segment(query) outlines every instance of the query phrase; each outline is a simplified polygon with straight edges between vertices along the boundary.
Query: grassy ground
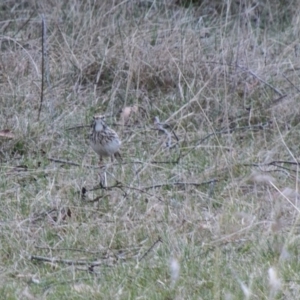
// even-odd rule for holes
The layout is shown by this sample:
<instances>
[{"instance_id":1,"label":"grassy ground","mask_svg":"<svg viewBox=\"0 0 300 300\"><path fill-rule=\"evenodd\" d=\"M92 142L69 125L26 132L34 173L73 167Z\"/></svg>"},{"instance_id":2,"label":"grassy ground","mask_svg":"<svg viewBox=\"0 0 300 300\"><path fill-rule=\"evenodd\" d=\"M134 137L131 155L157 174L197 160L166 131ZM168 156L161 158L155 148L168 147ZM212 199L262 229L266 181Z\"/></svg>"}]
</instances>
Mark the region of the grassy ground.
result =
<instances>
[{"instance_id":1,"label":"grassy ground","mask_svg":"<svg viewBox=\"0 0 300 300\"><path fill-rule=\"evenodd\" d=\"M296 0L288 5L279 1L256 3L247 0L241 5L227 1L204 1L192 4L186 1L57 1L10 1L0 4L0 146L1 171L0 182L0 299L299 299L299 211L298 172L300 107L299 102L299 5ZM121 136L123 162L111 164L107 159L107 189L100 188L96 154L90 149L88 141L89 125L95 113L109 114L108 123ZM42 52L42 19L45 23L44 38L47 51ZM153 121L156 116L167 126L159 126ZM44 59L44 84L42 88L42 55Z\"/></svg>"}]
</instances>

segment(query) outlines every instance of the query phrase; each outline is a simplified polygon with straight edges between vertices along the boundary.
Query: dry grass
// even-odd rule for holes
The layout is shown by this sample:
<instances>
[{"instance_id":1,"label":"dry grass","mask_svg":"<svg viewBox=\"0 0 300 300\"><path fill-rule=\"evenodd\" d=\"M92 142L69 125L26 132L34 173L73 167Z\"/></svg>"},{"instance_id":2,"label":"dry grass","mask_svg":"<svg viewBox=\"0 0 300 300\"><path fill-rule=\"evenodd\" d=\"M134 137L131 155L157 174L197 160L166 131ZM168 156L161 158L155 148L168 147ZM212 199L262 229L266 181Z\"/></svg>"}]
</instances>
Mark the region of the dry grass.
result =
<instances>
[{"instance_id":1,"label":"dry grass","mask_svg":"<svg viewBox=\"0 0 300 300\"><path fill-rule=\"evenodd\" d=\"M299 295L298 238L299 230L298 145L300 113L299 100L299 3L294 2L283 10L281 1L272 4L247 1L242 5L219 1L202 1L192 4L187 1L41 1L24 1L20 4L12 0L0 5L1 50L0 67L0 152L1 164L0 193L1 197L0 216L1 293L4 299L293 299ZM88 145L88 126L94 113L105 113L111 115L109 123L122 137L123 163L108 164L108 189L99 189L97 158ZM47 27L47 47L44 96L40 118L38 112L41 99L41 22L43 13ZM169 126L164 131L152 121L156 116ZM171 147L165 147L171 135Z\"/></svg>"}]
</instances>

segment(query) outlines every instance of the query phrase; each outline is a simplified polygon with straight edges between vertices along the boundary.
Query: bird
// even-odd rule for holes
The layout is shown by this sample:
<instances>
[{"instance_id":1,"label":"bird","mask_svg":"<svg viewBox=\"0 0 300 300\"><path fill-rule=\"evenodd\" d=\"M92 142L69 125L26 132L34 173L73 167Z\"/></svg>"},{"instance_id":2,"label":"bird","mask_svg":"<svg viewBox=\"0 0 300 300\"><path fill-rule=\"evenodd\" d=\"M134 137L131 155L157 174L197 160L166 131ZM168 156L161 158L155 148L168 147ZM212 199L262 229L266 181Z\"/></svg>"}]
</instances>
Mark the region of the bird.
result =
<instances>
[{"instance_id":1,"label":"bird","mask_svg":"<svg viewBox=\"0 0 300 300\"><path fill-rule=\"evenodd\" d=\"M106 124L104 115L98 115L93 117L93 121L91 125L92 129L90 136L90 144L92 148L99 156L99 165L101 165L103 161L103 157L111 157L112 162L114 158L121 160L121 155L119 151L121 145L121 141L117 133L113 130Z\"/></svg>"}]
</instances>

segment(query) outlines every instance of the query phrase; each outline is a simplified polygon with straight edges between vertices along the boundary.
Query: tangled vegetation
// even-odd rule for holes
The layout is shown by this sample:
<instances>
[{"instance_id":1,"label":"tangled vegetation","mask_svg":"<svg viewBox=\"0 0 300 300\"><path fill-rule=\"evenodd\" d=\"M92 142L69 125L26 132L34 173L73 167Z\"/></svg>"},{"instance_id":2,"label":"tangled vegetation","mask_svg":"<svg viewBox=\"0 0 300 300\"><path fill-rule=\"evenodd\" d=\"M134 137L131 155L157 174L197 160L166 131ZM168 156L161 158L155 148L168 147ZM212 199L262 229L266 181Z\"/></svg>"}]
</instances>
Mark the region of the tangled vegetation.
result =
<instances>
[{"instance_id":1,"label":"tangled vegetation","mask_svg":"<svg viewBox=\"0 0 300 300\"><path fill-rule=\"evenodd\" d=\"M298 236L299 232L298 145L300 115L299 96L299 50L300 6L297 1L222 1L154 0L112 1L90 0L59 1L7 0L0 5L0 155L1 165L0 188L0 238L1 295L6 299L296 299L299 293ZM100 186L97 156L89 145L88 138L92 116L99 113L106 114L108 123L119 135L122 141L122 162L106 161L106 187Z\"/></svg>"}]
</instances>

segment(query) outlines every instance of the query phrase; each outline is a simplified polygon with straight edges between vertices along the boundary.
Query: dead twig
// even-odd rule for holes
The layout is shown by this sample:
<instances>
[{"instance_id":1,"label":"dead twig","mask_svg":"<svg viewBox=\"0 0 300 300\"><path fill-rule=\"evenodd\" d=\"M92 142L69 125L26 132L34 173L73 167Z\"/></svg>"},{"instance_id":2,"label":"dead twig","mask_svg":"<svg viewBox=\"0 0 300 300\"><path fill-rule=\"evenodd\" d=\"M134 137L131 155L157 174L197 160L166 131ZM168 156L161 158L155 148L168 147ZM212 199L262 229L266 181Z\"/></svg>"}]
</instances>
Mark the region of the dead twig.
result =
<instances>
[{"instance_id":1,"label":"dead twig","mask_svg":"<svg viewBox=\"0 0 300 300\"><path fill-rule=\"evenodd\" d=\"M70 161L56 158L48 157L47 159L50 161L57 163L65 164L79 167L83 166L82 167L94 169L99 169L99 166L85 165L84 165ZM150 161L151 164L178 164L181 157L180 155L176 160L172 161ZM127 162L122 162L121 164L123 165L136 163L134 164L143 164L146 162L140 161L131 161ZM111 164L114 165L118 165L121 163L114 163L116 164Z\"/></svg>"},{"instance_id":2,"label":"dead twig","mask_svg":"<svg viewBox=\"0 0 300 300\"><path fill-rule=\"evenodd\" d=\"M85 194L86 192L95 191L100 189L109 190L107 191L112 190L115 188L120 188L120 190L123 186L121 182L117 181L116 181L114 185L109 186L105 186L97 185L97 186L90 189L85 189Z\"/></svg>"},{"instance_id":3,"label":"dead twig","mask_svg":"<svg viewBox=\"0 0 300 300\"><path fill-rule=\"evenodd\" d=\"M47 159L50 161L58 163L66 164L76 166L81 166L80 164L70 161L63 160L61 159L57 159L49 157Z\"/></svg>"},{"instance_id":4,"label":"dead twig","mask_svg":"<svg viewBox=\"0 0 300 300\"><path fill-rule=\"evenodd\" d=\"M290 168L282 166L285 164L288 165L300 166L300 162L290 161L284 161L278 160L280 161L273 161L269 163L261 164L253 163L247 164L243 164L243 166L252 166L262 168L262 167L273 166L278 168L279 169L291 172L293 172L297 173L298 171L299 170L294 170ZM274 171L279 171L277 170L271 170Z\"/></svg>"},{"instance_id":5,"label":"dead twig","mask_svg":"<svg viewBox=\"0 0 300 300\"><path fill-rule=\"evenodd\" d=\"M244 67L237 65L239 68L249 73L263 83L273 90L275 92L281 96L283 96L283 93L273 86L261 78L252 71L248 69L245 67Z\"/></svg>"},{"instance_id":6,"label":"dead twig","mask_svg":"<svg viewBox=\"0 0 300 300\"><path fill-rule=\"evenodd\" d=\"M162 237L158 237L158 238L152 245L142 256L138 261L140 262L142 260L153 250L156 245L160 242L162 243L163 242L161 238Z\"/></svg>"},{"instance_id":7,"label":"dead twig","mask_svg":"<svg viewBox=\"0 0 300 300\"><path fill-rule=\"evenodd\" d=\"M124 187L129 189L138 191L147 195L151 197L153 197L160 201L160 202L164 202L161 198L155 195L148 192L147 192L141 188L134 187L130 186L126 186L126 184Z\"/></svg>"},{"instance_id":8,"label":"dead twig","mask_svg":"<svg viewBox=\"0 0 300 300\"><path fill-rule=\"evenodd\" d=\"M98 186L94 187L90 189L86 189L84 186L81 191L81 196L84 198L88 192L93 191L95 191L101 189L108 190L108 191L113 189L114 188L118 188L122 190L122 193L123 191L126 197L127 195L127 193L121 188L125 188L130 190L134 190L155 198L159 201L164 202L161 198L144 190L141 188L125 185L124 184L120 182L117 182L113 185L108 187ZM106 195L102 195L104 196L99 196L91 200L87 200L86 202L94 202L98 201Z\"/></svg>"},{"instance_id":9,"label":"dead twig","mask_svg":"<svg viewBox=\"0 0 300 300\"><path fill-rule=\"evenodd\" d=\"M233 65L231 64L218 62L212 61L206 61L205 63L211 64L224 65L228 66L229 67L235 68L237 67L242 70L250 74L266 85L270 88L275 92L281 96L283 96L283 93L273 86L264 80L252 71L245 67L241 66L237 64Z\"/></svg>"},{"instance_id":10,"label":"dead twig","mask_svg":"<svg viewBox=\"0 0 300 300\"><path fill-rule=\"evenodd\" d=\"M200 183L195 182L183 182L165 183L149 186L144 187L140 188L146 190L151 189L164 187L171 186L180 186L180 185L184 186L188 186L188 185L192 186L196 186L196 187L208 184L214 183L219 181L219 179L214 179L204 182L198 182Z\"/></svg>"},{"instance_id":11,"label":"dead twig","mask_svg":"<svg viewBox=\"0 0 300 300\"><path fill-rule=\"evenodd\" d=\"M32 255L30 257L31 260L41 261L43 262L60 263L70 265L88 265L91 267L99 266L103 265L103 261L94 261L92 262L84 260L78 260L62 259L47 257Z\"/></svg>"},{"instance_id":12,"label":"dead twig","mask_svg":"<svg viewBox=\"0 0 300 300\"><path fill-rule=\"evenodd\" d=\"M70 161L59 159L54 158L50 157L46 158L50 161L57 163L65 164L79 167L82 166L86 168L97 169L99 168L99 166L83 165L81 165L81 164Z\"/></svg>"},{"instance_id":13,"label":"dead twig","mask_svg":"<svg viewBox=\"0 0 300 300\"><path fill-rule=\"evenodd\" d=\"M273 100L272 101L272 106L277 104L283 99L288 96L287 95L286 93L285 95L281 96L280 97ZM268 110L272 108L273 107L266 109Z\"/></svg>"},{"instance_id":14,"label":"dead twig","mask_svg":"<svg viewBox=\"0 0 300 300\"><path fill-rule=\"evenodd\" d=\"M288 78L283 74L281 75L296 89L299 93L300 91L300 89L292 83L290 79Z\"/></svg>"},{"instance_id":15,"label":"dead twig","mask_svg":"<svg viewBox=\"0 0 300 300\"><path fill-rule=\"evenodd\" d=\"M41 71L41 88L40 103L38 111L38 121L40 120L40 116L44 98L44 82L45 64L45 56L46 52L45 47L45 40L46 34L45 36L46 28L44 16L43 14L42 17L42 52Z\"/></svg>"},{"instance_id":16,"label":"dead twig","mask_svg":"<svg viewBox=\"0 0 300 300\"><path fill-rule=\"evenodd\" d=\"M211 133L210 133L203 138L199 141L198 141L196 145L192 147L192 149L181 155L180 156L178 159L178 160L188 155L189 154L202 144L202 143L208 139L213 136L225 134L230 134L236 131L257 131L265 129L270 125L270 122L265 122L267 123L255 124L250 126L246 126L229 128L222 128Z\"/></svg>"},{"instance_id":17,"label":"dead twig","mask_svg":"<svg viewBox=\"0 0 300 300\"><path fill-rule=\"evenodd\" d=\"M15 38L19 33L19 32L25 28L32 18L35 13L36 15L36 10L33 10L30 15L28 19L22 24L12 37ZM3 32L2 33L3 35Z\"/></svg>"},{"instance_id":18,"label":"dead twig","mask_svg":"<svg viewBox=\"0 0 300 300\"><path fill-rule=\"evenodd\" d=\"M71 127L64 129L68 131L70 130L74 130L84 128L90 128L90 125L79 125Z\"/></svg>"},{"instance_id":19,"label":"dead twig","mask_svg":"<svg viewBox=\"0 0 300 300\"><path fill-rule=\"evenodd\" d=\"M101 254L104 260L107 256L107 252L112 249L103 250L99 251L101 250L93 251L84 249L72 248L55 248L51 247L33 246L37 249L53 251L64 251L79 252L96 255ZM119 253L122 251L125 252L125 251L129 252L129 250L127 249L117 249L116 252ZM139 247L134 247L133 249L129 249L133 251L137 251L141 248ZM141 221L140 219L139 221Z\"/></svg>"}]
</instances>

